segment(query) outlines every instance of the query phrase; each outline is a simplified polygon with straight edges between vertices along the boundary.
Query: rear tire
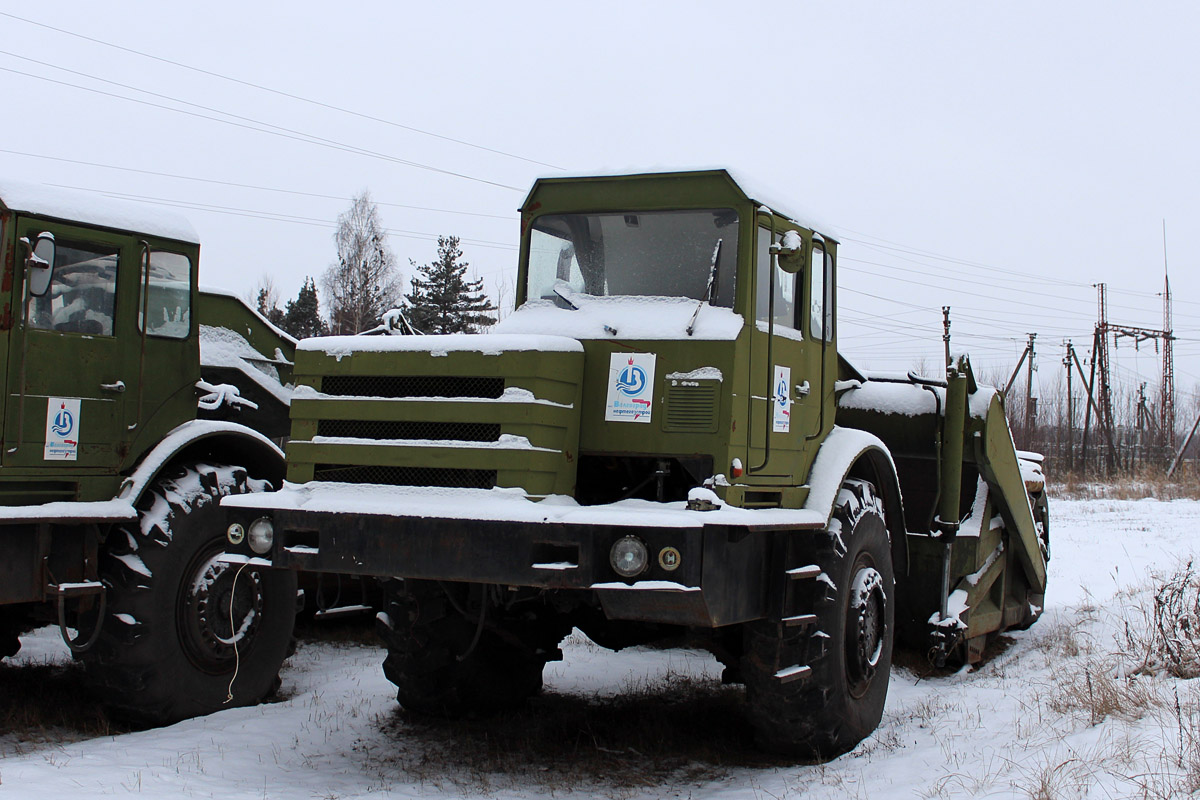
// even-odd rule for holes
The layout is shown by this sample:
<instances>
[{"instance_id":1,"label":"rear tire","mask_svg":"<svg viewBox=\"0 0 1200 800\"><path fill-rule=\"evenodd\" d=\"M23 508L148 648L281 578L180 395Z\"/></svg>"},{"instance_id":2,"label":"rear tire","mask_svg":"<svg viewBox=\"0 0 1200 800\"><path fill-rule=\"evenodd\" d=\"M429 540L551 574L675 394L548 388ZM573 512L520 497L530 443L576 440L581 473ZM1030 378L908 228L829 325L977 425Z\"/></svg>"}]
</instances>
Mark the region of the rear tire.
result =
<instances>
[{"instance_id":1,"label":"rear tire","mask_svg":"<svg viewBox=\"0 0 1200 800\"><path fill-rule=\"evenodd\" d=\"M291 648L296 605L296 576L292 572L226 564L217 559L226 547L219 502L222 496L269 489L269 483L250 478L242 467L201 464L168 466L138 502L139 522L114 530L104 545L99 567L109 598L97 645L80 655L88 674L106 704L120 716L147 724L167 724L227 707L255 704L278 688L278 670Z\"/></svg>"},{"instance_id":2,"label":"rear tire","mask_svg":"<svg viewBox=\"0 0 1200 800\"><path fill-rule=\"evenodd\" d=\"M876 729L881 719L889 681L894 632L895 588L890 542L881 501L870 483L850 479L842 487L827 531L814 537L811 548L804 550L803 565L815 564L821 568L821 577L804 580L797 612L816 615L815 625L790 627L781 621L762 621L747 625L742 671L746 683L749 714L758 745L767 750L808 759L825 760L846 753ZM811 669L805 676L783 681L792 666Z\"/></svg>"}]
</instances>

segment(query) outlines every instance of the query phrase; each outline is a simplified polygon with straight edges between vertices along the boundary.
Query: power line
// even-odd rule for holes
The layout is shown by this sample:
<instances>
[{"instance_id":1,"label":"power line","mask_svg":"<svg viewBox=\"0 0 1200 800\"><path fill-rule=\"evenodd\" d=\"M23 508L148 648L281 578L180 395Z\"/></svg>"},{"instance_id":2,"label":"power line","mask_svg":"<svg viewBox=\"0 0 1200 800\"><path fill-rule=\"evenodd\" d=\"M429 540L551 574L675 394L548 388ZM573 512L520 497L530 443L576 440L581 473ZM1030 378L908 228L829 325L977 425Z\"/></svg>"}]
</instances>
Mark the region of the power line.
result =
<instances>
[{"instance_id":1,"label":"power line","mask_svg":"<svg viewBox=\"0 0 1200 800\"><path fill-rule=\"evenodd\" d=\"M260 219L294 223L327 228L337 228L336 224L326 220L271 212L186 201L180 201L167 198L156 198L107 190L97 190L58 184L50 184L56 187L93 192L120 199L178 208L183 208ZM388 228L384 231L390 235L425 240L436 240L439 234L401 229ZM516 246L507 243L463 238L462 243L476 246L510 250L518 250Z\"/></svg>"},{"instance_id":2,"label":"power line","mask_svg":"<svg viewBox=\"0 0 1200 800\"><path fill-rule=\"evenodd\" d=\"M205 75L341 113L487 152L557 170L564 169L558 166L512 153L400 123L276 89L123 46L6 12L0 12L2 16L135 55Z\"/></svg>"},{"instance_id":3,"label":"power line","mask_svg":"<svg viewBox=\"0 0 1200 800\"><path fill-rule=\"evenodd\" d=\"M350 202L353 198L326 194L258 185L154 171L138 168L120 166L69 158L30 153L0 148L0 153L118 171L225 186L316 198ZM406 209L514 221L513 216L411 205L375 200L376 205ZM98 192L107 190L85 189Z\"/></svg>"},{"instance_id":4,"label":"power line","mask_svg":"<svg viewBox=\"0 0 1200 800\"><path fill-rule=\"evenodd\" d=\"M372 157L387 161L514 191L522 191L517 187L505 184L365 149L306 134L294 134L274 126L254 120L254 125L247 124L186 110L68 82L7 67L0 67L3 71L51 83L155 108L258 132L350 153ZM217 113L232 117L236 115L218 111ZM268 125L268 127L255 127L255 125ZM186 102L172 99L176 102Z\"/></svg>"}]
</instances>

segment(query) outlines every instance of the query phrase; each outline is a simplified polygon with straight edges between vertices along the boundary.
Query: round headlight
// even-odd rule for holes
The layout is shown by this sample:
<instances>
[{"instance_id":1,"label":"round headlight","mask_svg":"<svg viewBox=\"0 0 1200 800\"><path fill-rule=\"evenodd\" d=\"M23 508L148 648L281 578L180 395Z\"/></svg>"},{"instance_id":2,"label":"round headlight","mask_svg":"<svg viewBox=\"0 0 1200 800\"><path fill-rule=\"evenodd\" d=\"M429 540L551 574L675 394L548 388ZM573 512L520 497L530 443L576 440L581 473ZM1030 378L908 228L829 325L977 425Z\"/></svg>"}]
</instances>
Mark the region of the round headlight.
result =
<instances>
[{"instance_id":1,"label":"round headlight","mask_svg":"<svg viewBox=\"0 0 1200 800\"><path fill-rule=\"evenodd\" d=\"M255 553L265 554L272 548L274 535L273 525L269 518L263 517L250 524L247 534L248 544Z\"/></svg>"},{"instance_id":2,"label":"round headlight","mask_svg":"<svg viewBox=\"0 0 1200 800\"><path fill-rule=\"evenodd\" d=\"M638 537L630 535L622 538L614 543L610 551L610 564L615 571L623 577L630 578L640 574L646 569L648 561L648 552L645 544Z\"/></svg>"},{"instance_id":3,"label":"round headlight","mask_svg":"<svg viewBox=\"0 0 1200 800\"><path fill-rule=\"evenodd\" d=\"M243 541L245 537L245 529L241 524L233 523L227 528L227 539L231 545L240 545Z\"/></svg>"}]
</instances>

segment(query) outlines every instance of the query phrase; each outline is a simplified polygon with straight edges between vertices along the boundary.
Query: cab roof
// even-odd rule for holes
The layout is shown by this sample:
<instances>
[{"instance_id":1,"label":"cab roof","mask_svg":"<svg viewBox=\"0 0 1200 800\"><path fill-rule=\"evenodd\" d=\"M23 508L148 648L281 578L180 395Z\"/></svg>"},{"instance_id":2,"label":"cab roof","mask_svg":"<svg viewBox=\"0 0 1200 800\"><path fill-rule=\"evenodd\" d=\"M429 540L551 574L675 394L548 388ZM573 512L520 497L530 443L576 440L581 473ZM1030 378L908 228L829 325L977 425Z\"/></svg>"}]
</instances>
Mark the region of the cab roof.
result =
<instances>
[{"instance_id":1,"label":"cab roof","mask_svg":"<svg viewBox=\"0 0 1200 800\"><path fill-rule=\"evenodd\" d=\"M841 238L833 227L825 224L808 214L798 212L794 203L782 203L777 199L782 192L777 188L773 190L767 186L767 181L733 171L727 168L656 170L642 172L632 171L596 172L572 175L555 174L537 178L521 207L522 211L532 210L531 205L540 185L577 184L586 182L675 180L716 181L726 183L736 194L785 218L805 228L816 231L826 238L836 242Z\"/></svg>"},{"instance_id":2,"label":"cab roof","mask_svg":"<svg viewBox=\"0 0 1200 800\"><path fill-rule=\"evenodd\" d=\"M170 211L132 202L109 198L101 195L0 178L0 209L72 223L77 223L174 240L199 245L199 237L187 218Z\"/></svg>"}]
</instances>

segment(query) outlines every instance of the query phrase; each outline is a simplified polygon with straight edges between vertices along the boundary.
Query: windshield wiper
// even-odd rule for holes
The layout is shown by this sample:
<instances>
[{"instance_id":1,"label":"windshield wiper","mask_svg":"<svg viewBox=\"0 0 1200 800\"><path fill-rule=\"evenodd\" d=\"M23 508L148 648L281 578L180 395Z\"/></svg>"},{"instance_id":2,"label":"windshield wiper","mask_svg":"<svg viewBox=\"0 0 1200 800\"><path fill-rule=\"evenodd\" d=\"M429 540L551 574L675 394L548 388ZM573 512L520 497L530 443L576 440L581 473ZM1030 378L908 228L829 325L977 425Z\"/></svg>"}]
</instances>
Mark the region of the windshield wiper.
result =
<instances>
[{"instance_id":1,"label":"windshield wiper","mask_svg":"<svg viewBox=\"0 0 1200 800\"><path fill-rule=\"evenodd\" d=\"M694 331L700 309L705 302L711 302L716 282L718 262L723 242L723 239L718 239L713 250L707 283L704 295L698 303L696 308L686 329L687 336L692 336Z\"/></svg>"},{"instance_id":2,"label":"windshield wiper","mask_svg":"<svg viewBox=\"0 0 1200 800\"><path fill-rule=\"evenodd\" d=\"M579 311L579 306L574 302L570 298L564 290L564 287L570 288L564 282L558 282L553 286L552 291L555 295L564 301L573 310Z\"/></svg>"}]
</instances>

